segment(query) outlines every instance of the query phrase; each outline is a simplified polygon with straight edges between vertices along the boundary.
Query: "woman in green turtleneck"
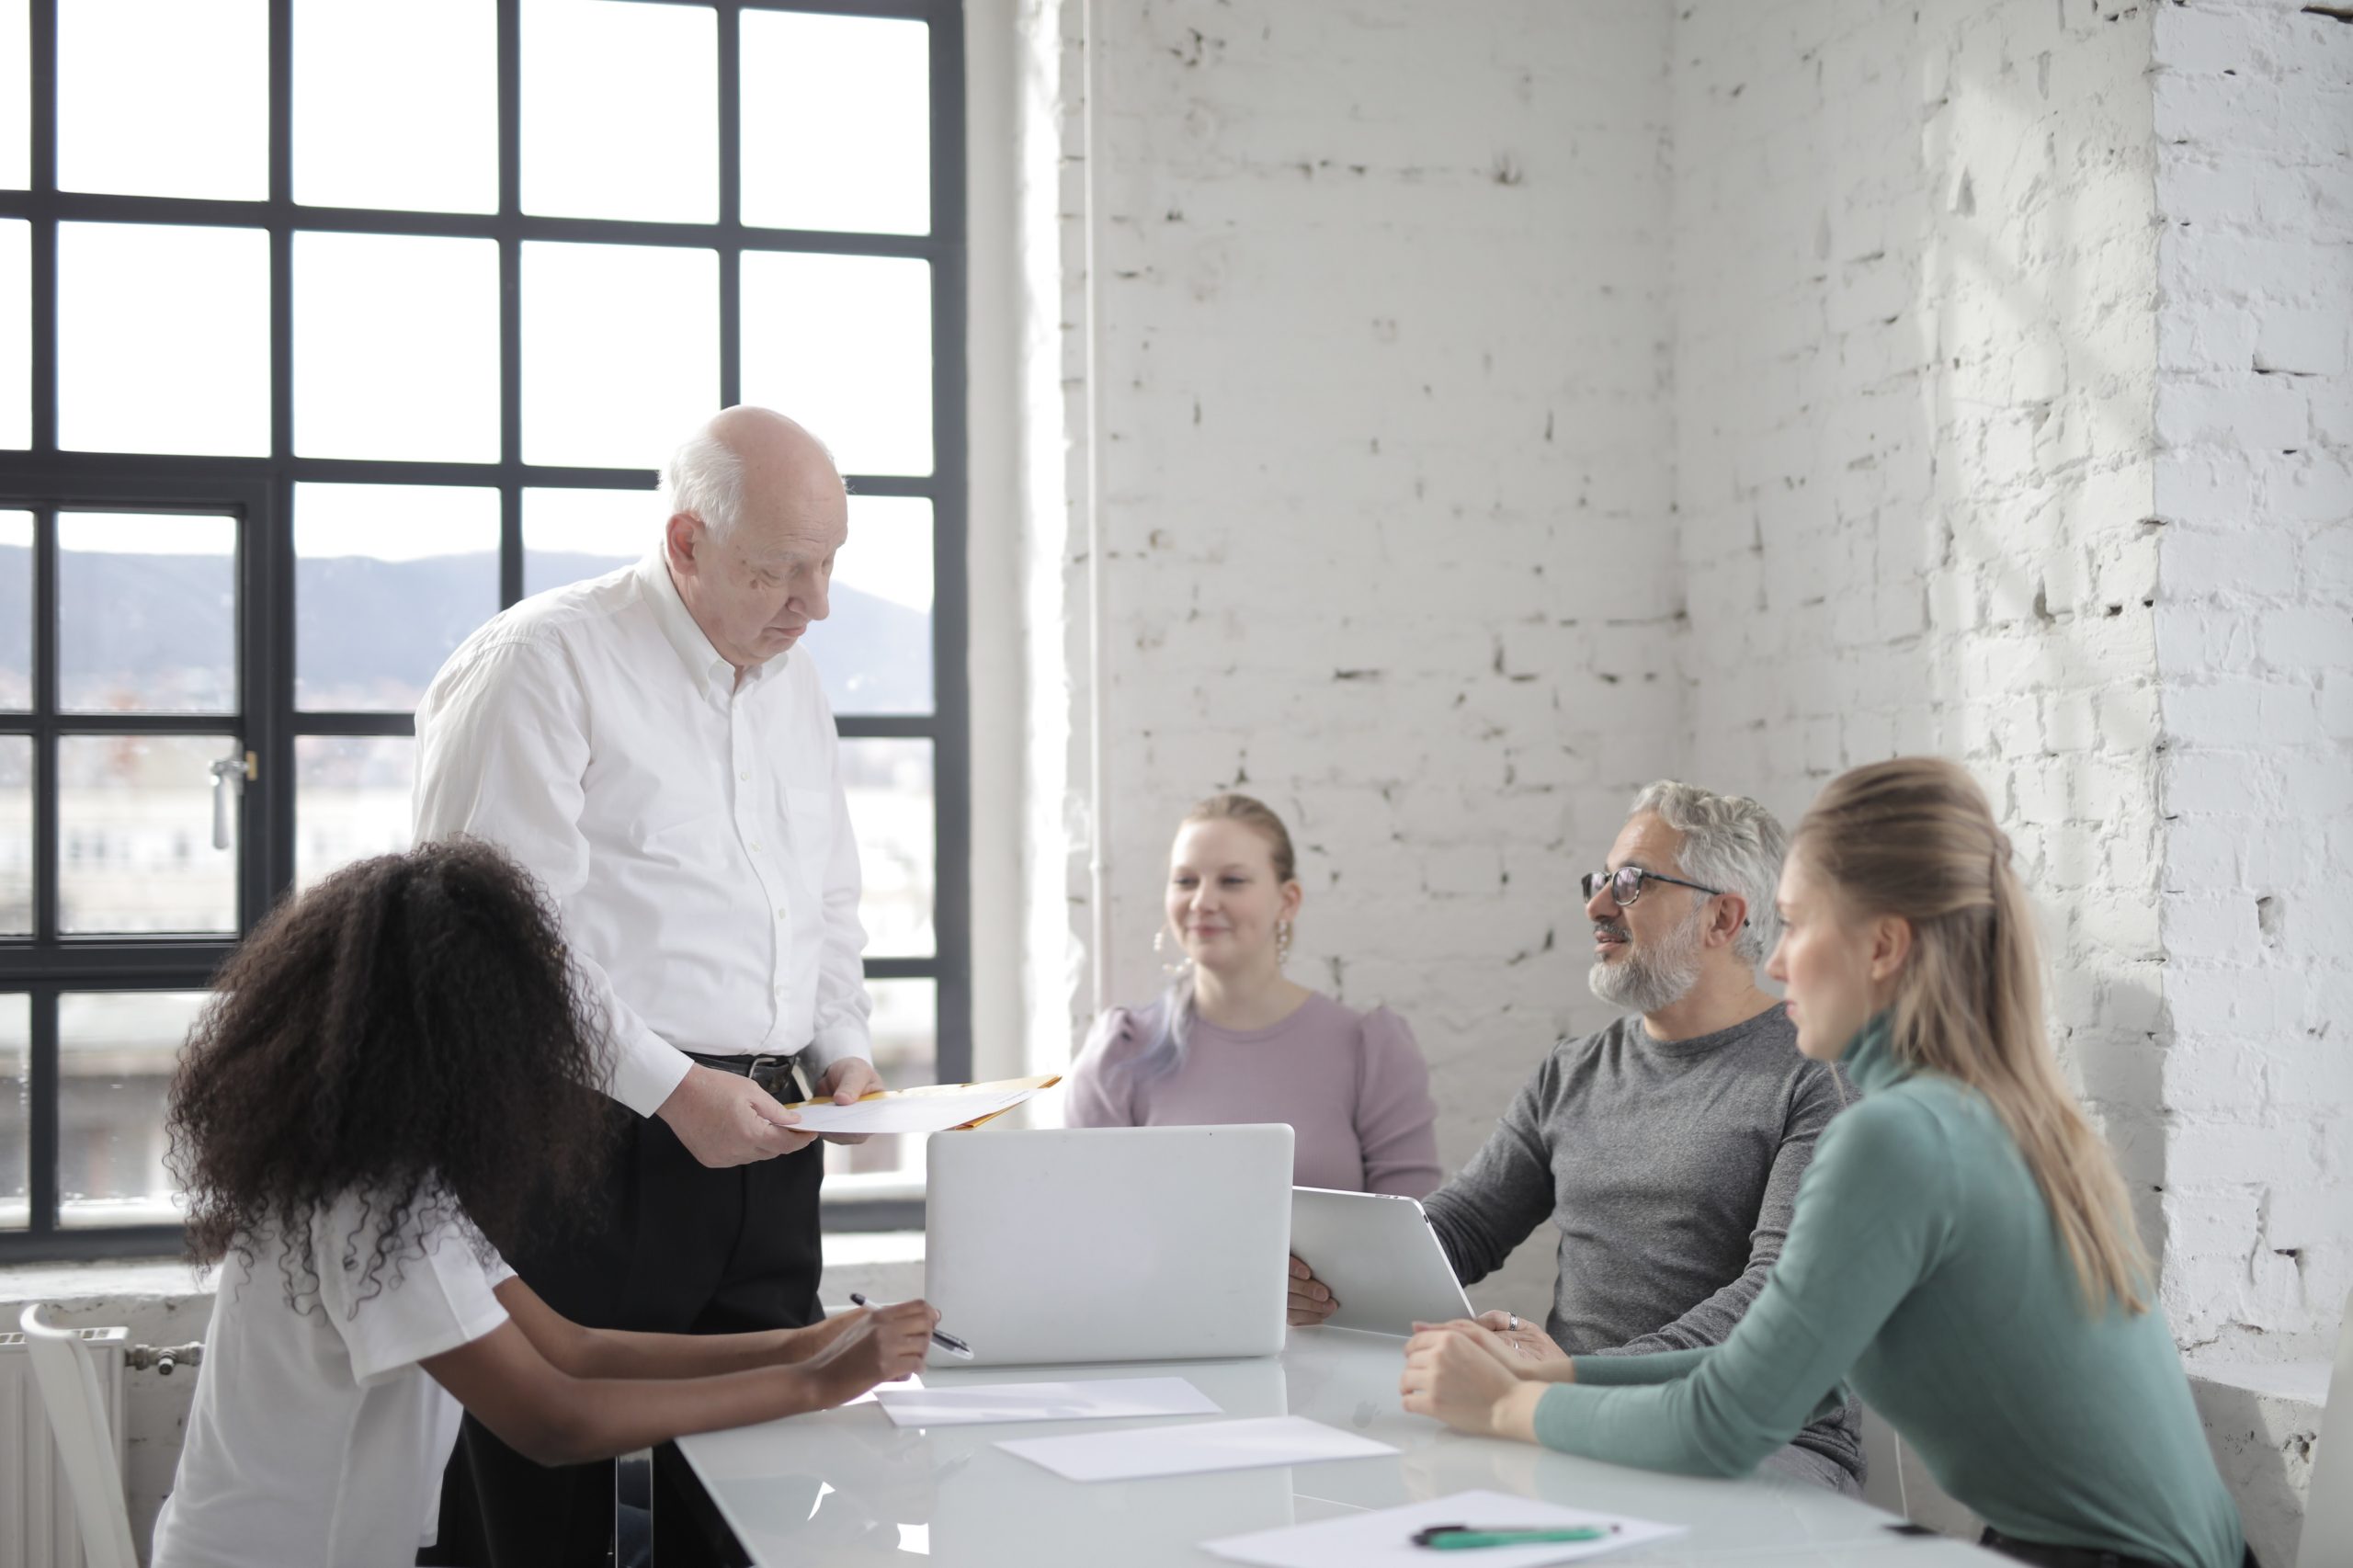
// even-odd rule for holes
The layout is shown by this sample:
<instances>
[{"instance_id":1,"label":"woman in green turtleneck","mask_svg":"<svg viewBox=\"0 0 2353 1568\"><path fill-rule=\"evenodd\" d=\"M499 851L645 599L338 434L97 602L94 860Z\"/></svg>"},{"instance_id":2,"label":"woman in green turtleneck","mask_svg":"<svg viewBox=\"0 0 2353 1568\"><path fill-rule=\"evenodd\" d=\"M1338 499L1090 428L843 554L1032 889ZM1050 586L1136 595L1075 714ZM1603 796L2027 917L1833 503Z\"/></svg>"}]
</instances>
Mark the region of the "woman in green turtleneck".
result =
<instances>
[{"instance_id":1,"label":"woman in green turtleneck","mask_svg":"<svg viewBox=\"0 0 2353 1568\"><path fill-rule=\"evenodd\" d=\"M1896 1427L1947 1490L1989 1522L1986 1545L2049 1568L2238 1568L2245 1554L2239 1519L2211 1460L2113 1164L2061 1077L2041 1025L2038 957L2026 899L1982 792L1958 766L1914 757L1854 770L1832 782L1799 825L1779 889L1786 930L1772 963L1807 1056L1842 1061L1863 1097L1828 1126L1802 1183L1784 1249L1760 1296L1721 1346L1654 1355L1527 1360L1474 1323L1425 1330L1407 1346L1404 1405L1461 1427L1638 1466L1701 1474L1743 1474L1841 1396L1844 1379Z\"/></svg>"}]
</instances>

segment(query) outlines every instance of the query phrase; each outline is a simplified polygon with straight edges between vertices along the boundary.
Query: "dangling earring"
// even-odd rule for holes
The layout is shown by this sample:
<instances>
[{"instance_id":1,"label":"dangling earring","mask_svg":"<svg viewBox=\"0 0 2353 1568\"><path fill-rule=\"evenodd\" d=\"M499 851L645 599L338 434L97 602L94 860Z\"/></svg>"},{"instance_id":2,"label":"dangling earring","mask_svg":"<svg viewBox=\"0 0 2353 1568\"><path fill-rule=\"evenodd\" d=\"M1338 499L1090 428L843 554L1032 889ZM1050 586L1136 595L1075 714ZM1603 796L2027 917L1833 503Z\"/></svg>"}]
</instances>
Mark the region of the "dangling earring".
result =
<instances>
[{"instance_id":1,"label":"dangling earring","mask_svg":"<svg viewBox=\"0 0 2353 1568\"><path fill-rule=\"evenodd\" d=\"M1292 945L1293 934L1292 921L1279 920L1276 926L1276 947L1279 970L1285 966Z\"/></svg>"},{"instance_id":2,"label":"dangling earring","mask_svg":"<svg viewBox=\"0 0 2353 1568\"><path fill-rule=\"evenodd\" d=\"M1165 926L1155 931L1152 945L1154 953L1160 961L1164 976L1173 979L1184 973L1190 966L1192 961L1189 954L1184 953L1180 948L1175 960L1169 959L1168 929Z\"/></svg>"}]
</instances>

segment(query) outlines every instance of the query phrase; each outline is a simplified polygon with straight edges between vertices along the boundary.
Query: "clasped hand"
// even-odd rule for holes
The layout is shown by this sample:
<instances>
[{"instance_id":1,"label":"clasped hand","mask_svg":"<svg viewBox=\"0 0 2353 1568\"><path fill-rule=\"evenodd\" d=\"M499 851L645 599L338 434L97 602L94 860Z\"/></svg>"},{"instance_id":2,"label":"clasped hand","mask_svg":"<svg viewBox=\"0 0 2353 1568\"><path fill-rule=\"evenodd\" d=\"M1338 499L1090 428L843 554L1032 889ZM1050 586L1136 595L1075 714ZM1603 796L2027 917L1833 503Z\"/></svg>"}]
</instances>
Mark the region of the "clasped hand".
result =
<instances>
[{"instance_id":1,"label":"clasped hand","mask_svg":"<svg viewBox=\"0 0 2353 1568\"><path fill-rule=\"evenodd\" d=\"M1481 1321L1457 1320L1442 1324L1418 1324L1407 1345L1399 1390L1406 1411L1433 1416L1461 1431L1533 1440L1533 1412L1543 1385L1525 1380L1530 1358ZM1573 1381L1572 1368L1565 1363L1551 1371L1551 1381Z\"/></svg>"}]
</instances>

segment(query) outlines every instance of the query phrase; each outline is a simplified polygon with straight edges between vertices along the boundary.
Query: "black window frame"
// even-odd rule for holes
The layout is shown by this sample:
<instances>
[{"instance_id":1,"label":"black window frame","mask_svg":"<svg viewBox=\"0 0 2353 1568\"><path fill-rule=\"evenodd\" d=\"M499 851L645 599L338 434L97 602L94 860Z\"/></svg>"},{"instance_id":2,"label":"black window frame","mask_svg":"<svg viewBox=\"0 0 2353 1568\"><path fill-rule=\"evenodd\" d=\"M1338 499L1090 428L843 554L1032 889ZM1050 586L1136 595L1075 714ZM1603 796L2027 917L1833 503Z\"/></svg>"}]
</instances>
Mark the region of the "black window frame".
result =
<instances>
[{"instance_id":1,"label":"black window frame","mask_svg":"<svg viewBox=\"0 0 2353 1568\"><path fill-rule=\"evenodd\" d=\"M965 128L961 0L621 0L625 3L697 6L716 13L719 220L711 224L548 217L519 210L521 0L496 0L498 211L483 215L305 206L291 199L292 0L268 0L268 198L251 202L63 192L56 189L57 0L30 0L31 188L0 191L0 218L30 222L32 448L0 450L0 508L34 510L34 711L0 715L0 734L243 733L256 767L240 802L239 932L246 930L291 884L295 870L294 756L297 737L413 735L410 714L295 710L293 486L301 481L495 487L501 496L500 607L523 597L522 492L528 487L653 489L653 470L532 465L521 461L520 257L527 240L633 244L716 250L720 262L718 407L741 401L741 256L747 251L915 257L931 265L933 471L927 477L847 474L853 494L928 499L933 514L932 710L926 714L837 716L841 737L926 739L932 745L936 866L933 957L866 959L869 980L923 979L937 983L937 1076L950 1083L972 1076L967 532ZM57 444L57 235L66 221L220 226L266 230L270 246L271 456L239 458L61 451ZM297 230L494 239L500 263L501 458L491 464L301 458L293 455L291 251ZM916 236L745 227L740 220L740 19L747 9L913 20L929 24L931 232ZM56 710L55 509L224 511L239 518L239 716L61 715ZM55 1001L60 992L202 989L234 945L234 937L64 937L58 931L55 747L34 743L35 936L0 938L0 991L31 996L28 1228L0 1233L0 1263L141 1256L177 1250L178 1225L59 1228L59 1059ZM829 1229L883 1229L922 1224L920 1198L827 1200Z\"/></svg>"}]
</instances>

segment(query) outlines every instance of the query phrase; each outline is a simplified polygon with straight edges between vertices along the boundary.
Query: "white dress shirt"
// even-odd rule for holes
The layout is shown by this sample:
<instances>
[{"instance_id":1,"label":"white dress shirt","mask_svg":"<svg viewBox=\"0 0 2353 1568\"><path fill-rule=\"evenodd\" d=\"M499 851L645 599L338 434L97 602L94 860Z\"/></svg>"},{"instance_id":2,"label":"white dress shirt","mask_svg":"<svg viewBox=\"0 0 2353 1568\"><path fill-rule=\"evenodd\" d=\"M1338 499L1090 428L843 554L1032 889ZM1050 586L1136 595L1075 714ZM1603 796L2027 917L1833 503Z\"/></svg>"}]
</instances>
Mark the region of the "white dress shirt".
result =
<instances>
[{"instance_id":1,"label":"white dress shirt","mask_svg":"<svg viewBox=\"0 0 2353 1568\"><path fill-rule=\"evenodd\" d=\"M608 1093L644 1116L653 1114L688 1072L684 1050L713 1054L806 1053L817 1074L847 1057L870 1057L857 850L843 791L835 724L808 653L794 649L738 678L683 606L659 548L633 567L529 597L484 624L450 656L417 708L416 841L466 834L499 844L536 875L553 896L594 1015L608 1018L615 1054Z\"/></svg>"}]
</instances>

